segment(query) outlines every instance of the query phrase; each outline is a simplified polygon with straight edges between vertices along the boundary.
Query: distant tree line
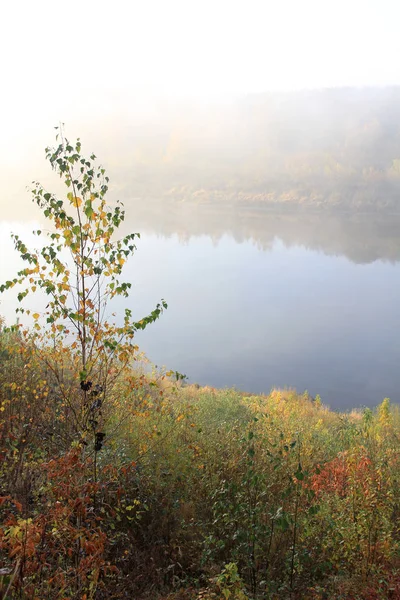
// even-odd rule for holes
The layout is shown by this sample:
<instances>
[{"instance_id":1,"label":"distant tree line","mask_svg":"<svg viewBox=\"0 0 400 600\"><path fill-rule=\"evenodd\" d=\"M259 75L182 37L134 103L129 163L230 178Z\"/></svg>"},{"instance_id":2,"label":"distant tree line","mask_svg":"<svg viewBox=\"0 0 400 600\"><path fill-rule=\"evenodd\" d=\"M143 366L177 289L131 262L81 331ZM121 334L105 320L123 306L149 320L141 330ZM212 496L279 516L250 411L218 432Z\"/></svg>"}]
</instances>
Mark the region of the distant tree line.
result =
<instances>
[{"instance_id":1,"label":"distant tree line","mask_svg":"<svg viewBox=\"0 0 400 600\"><path fill-rule=\"evenodd\" d=\"M109 141L114 150L113 176L127 195L165 200L250 206L303 206L309 208L353 209L371 211L384 209L396 213L400 208L400 88L355 89L350 88L284 93L273 93L239 97L228 104L222 103L200 108L193 105L164 111L161 106L158 116L141 126L129 119L119 126L114 126Z\"/></svg>"}]
</instances>

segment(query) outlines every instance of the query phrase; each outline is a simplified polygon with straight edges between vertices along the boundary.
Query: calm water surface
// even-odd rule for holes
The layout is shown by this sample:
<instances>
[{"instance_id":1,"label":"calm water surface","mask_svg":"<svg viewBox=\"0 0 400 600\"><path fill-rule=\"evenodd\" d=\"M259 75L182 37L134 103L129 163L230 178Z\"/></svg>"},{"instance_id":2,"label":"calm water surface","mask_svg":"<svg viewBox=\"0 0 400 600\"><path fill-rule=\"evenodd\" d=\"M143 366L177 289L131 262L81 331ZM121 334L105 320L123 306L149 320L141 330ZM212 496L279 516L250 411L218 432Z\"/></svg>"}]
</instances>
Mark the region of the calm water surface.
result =
<instances>
[{"instance_id":1,"label":"calm water surface","mask_svg":"<svg viewBox=\"0 0 400 600\"><path fill-rule=\"evenodd\" d=\"M400 398L400 242L392 219L377 227L370 224L321 223L311 219L306 224L285 218L274 223L274 218L252 216L250 226L246 228L246 219L235 219L236 226L231 222L210 227L210 235L204 222L199 228L199 219L190 221L191 225L171 224L150 227L146 221L136 223L144 231L135 256L127 265L126 278L133 283L132 298L116 306L117 312L127 305L132 309L135 317L140 318L149 312L162 297L168 301L169 308L158 322L138 335L138 343L153 362L187 374L190 381L213 386L235 386L248 392L267 392L274 386L286 386L321 394L323 401L338 409L377 404L386 396L398 403ZM33 223L18 224L0 223L1 280L13 275L17 265L8 236L10 229L23 232L28 242ZM12 297L3 296L0 312L10 321L15 305ZM39 296L33 308L41 309Z\"/></svg>"}]
</instances>

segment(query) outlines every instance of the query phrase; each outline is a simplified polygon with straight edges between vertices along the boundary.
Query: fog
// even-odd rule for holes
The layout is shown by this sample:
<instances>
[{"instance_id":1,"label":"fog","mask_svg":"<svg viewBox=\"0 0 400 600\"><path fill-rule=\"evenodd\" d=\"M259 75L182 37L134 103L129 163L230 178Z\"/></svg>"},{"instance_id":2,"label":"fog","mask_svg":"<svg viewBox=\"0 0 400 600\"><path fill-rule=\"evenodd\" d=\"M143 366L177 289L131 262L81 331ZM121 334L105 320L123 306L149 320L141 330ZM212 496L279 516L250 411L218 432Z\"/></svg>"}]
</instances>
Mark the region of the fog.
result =
<instances>
[{"instance_id":1,"label":"fog","mask_svg":"<svg viewBox=\"0 0 400 600\"><path fill-rule=\"evenodd\" d=\"M97 110L83 120L66 123L65 132L70 139L81 138L86 152L94 151L108 171L112 184L111 197L138 204L166 206L176 203L188 203L194 206L269 208L321 211L382 212L393 214L400 213L400 87L381 88L349 88L313 91L273 92L251 95L239 95L212 101L159 99L142 106L134 96L121 98L111 94L109 109L100 117ZM24 142L15 138L4 153L1 163L1 203L3 219L13 219L16 210L25 218L36 218L35 212L31 211L25 189L33 179L38 179L47 187L57 190L57 183L44 159L43 148L56 142L54 127L39 131L36 125L24 133Z\"/></svg>"},{"instance_id":2,"label":"fog","mask_svg":"<svg viewBox=\"0 0 400 600\"><path fill-rule=\"evenodd\" d=\"M213 385L236 385L250 391L268 391L272 385L306 387L334 405L373 404L398 390L398 325L400 240L400 144L399 7L392 0L347 2L238 0L149 2L84 3L73 0L64 6L42 0L7 4L2 13L0 48L3 57L0 132L1 281L18 267L8 234L13 229L31 243L30 230L44 222L27 189L37 179L48 189L63 195L65 191L44 159L44 147L56 144L54 127L65 122L65 134L71 141L80 136L84 154L96 153L111 179L108 201L123 200L127 213L124 230L144 233L137 256L127 267L127 276L134 285L133 308L144 313L162 296L170 302L169 314L139 341L151 360L188 373L191 380ZM1 312L10 320L15 306L13 298L2 298ZM35 308L40 311L40 297L35 298Z\"/></svg>"},{"instance_id":3,"label":"fog","mask_svg":"<svg viewBox=\"0 0 400 600\"><path fill-rule=\"evenodd\" d=\"M2 92L0 100L0 128L2 139L0 150L1 176L12 170L18 175L22 165L38 168L43 147L52 141L51 127L65 121L70 137L81 135L107 161L121 156L129 141L155 134L161 136L173 127L174 134L181 135L194 124L200 134L206 120L205 134L208 141L226 134L225 147L232 147L232 141L246 125L249 115L239 109L235 99L276 91L353 87L360 88L400 85L398 59L400 48L398 32L399 8L395 0L359 0L330 2L286 0L275 2L268 0L187 2L180 0L146 2L117 0L112 3L71 0L66 7L46 0L6 3L2 10L0 49L2 57ZM109 132L120 131L118 153L105 153ZM250 100L253 125L258 129L261 123ZM215 121L201 113L211 105ZM318 113L320 109L310 100L308 111ZM321 134L323 138L331 126L327 120ZM192 113L187 104L197 106ZM127 137L123 132L134 126ZM252 136L247 143L252 148Z\"/></svg>"}]
</instances>

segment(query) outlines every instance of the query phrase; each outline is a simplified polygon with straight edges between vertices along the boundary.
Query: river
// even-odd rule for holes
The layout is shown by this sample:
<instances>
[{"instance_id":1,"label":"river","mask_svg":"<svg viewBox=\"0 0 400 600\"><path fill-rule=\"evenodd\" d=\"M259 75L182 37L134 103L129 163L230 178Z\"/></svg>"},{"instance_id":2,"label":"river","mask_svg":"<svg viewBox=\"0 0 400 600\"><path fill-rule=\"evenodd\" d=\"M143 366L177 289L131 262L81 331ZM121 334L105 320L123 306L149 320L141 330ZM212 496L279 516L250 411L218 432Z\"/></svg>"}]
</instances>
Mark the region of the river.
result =
<instances>
[{"instance_id":1,"label":"river","mask_svg":"<svg viewBox=\"0 0 400 600\"><path fill-rule=\"evenodd\" d=\"M266 393L273 387L292 387L322 397L322 401L335 409L377 405L386 395L397 403L400 399L400 218L379 216L341 216L295 215L241 211L222 214L205 209L175 206L170 210L149 210L127 202L128 218L125 228L142 233L136 254L126 265L125 279L133 284L131 298L114 306L118 315L126 305L133 310L134 317L140 318L149 312L162 297L168 302L168 309L157 322L138 335L138 344L154 364L171 368L187 375L190 382L219 387L234 386L247 392ZM30 220L23 222L0 222L1 280L12 276L18 266L9 237L10 229L20 233L31 244L34 238L28 232L37 225ZM0 311L10 323L16 301L11 294L3 296ZM42 300L39 296L31 307L40 310Z\"/></svg>"}]
</instances>

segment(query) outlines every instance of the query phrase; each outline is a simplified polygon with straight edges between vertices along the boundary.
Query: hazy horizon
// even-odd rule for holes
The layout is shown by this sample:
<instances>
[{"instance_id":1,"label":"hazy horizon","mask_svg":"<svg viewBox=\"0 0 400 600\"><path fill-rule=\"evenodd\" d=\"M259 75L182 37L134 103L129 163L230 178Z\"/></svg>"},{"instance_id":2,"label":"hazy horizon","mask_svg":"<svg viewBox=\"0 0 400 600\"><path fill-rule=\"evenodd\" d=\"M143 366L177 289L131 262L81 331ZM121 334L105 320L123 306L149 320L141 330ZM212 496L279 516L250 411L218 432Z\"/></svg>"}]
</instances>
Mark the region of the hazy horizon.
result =
<instances>
[{"instance_id":1,"label":"hazy horizon","mask_svg":"<svg viewBox=\"0 0 400 600\"><path fill-rule=\"evenodd\" d=\"M36 179L49 190L66 196L60 182L45 161L44 148L56 144L54 127L63 121L68 139L81 138L83 155L95 152L110 178L109 202L124 201L129 230L145 231L141 267L128 273L148 304L164 296L171 303L165 319L143 342L151 355L203 383L240 386L257 391L273 384L303 386L342 402L367 399L370 404L398 390L398 298L400 191L400 38L398 34L400 7L394 0L303 0L236 0L102 2L71 0L66 6L44 0L24 1L3 6L1 39L3 93L0 99L0 192L3 276L15 269L7 234L12 222L23 232L42 217L26 189ZM209 346L215 353L210 363Z\"/></svg>"},{"instance_id":2,"label":"hazy horizon","mask_svg":"<svg viewBox=\"0 0 400 600\"><path fill-rule=\"evenodd\" d=\"M123 105L124 96L136 98L131 112L145 117L159 99L195 99L202 102L212 99L277 90L287 90L400 85L400 76L397 61L400 49L400 40L397 29L400 8L394 0L339 0L335 2L315 0L283 0L279 2L260 0L212 0L187 2L180 0L144 2L117 0L112 3L71 0L65 7L46 0L23 1L18 3L7 3L3 8L0 49L4 58L2 71L3 93L0 102L0 130L2 134L2 159L22 154L29 156L34 149L48 143L50 128L60 121L65 122L73 133L86 119L103 118Z\"/></svg>"},{"instance_id":3,"label":"hazy horizon","mask_svg":"<svg viewBox=\"0 0 400 600\"><path fill-rule=\"evenodd\" d=\"M128 97L120 98L114 93L115 101L101 117L96 111L84 120L65 122L65 132L70 141L80 136L85 153L94 152L106 168L111 181L109 200L121 199L125 202L160 203L185 202L222 206L271 207L311 210L400 213L400 86L378 88L350 88L266 93L231 96L228 101L208 102L187 99L171 102L160 98L147 107L147 115L138 113ZM37 213L26 190L32 180L39 180L47 189L59 190L59 182L44 159L44 146L56 144L54 125L42 130L35 121L29 129L16 134L9 143L3 143L0 160L2 219L12 219L16 210L25 218L36 218Z\"/></svg>"}]
</instances>

